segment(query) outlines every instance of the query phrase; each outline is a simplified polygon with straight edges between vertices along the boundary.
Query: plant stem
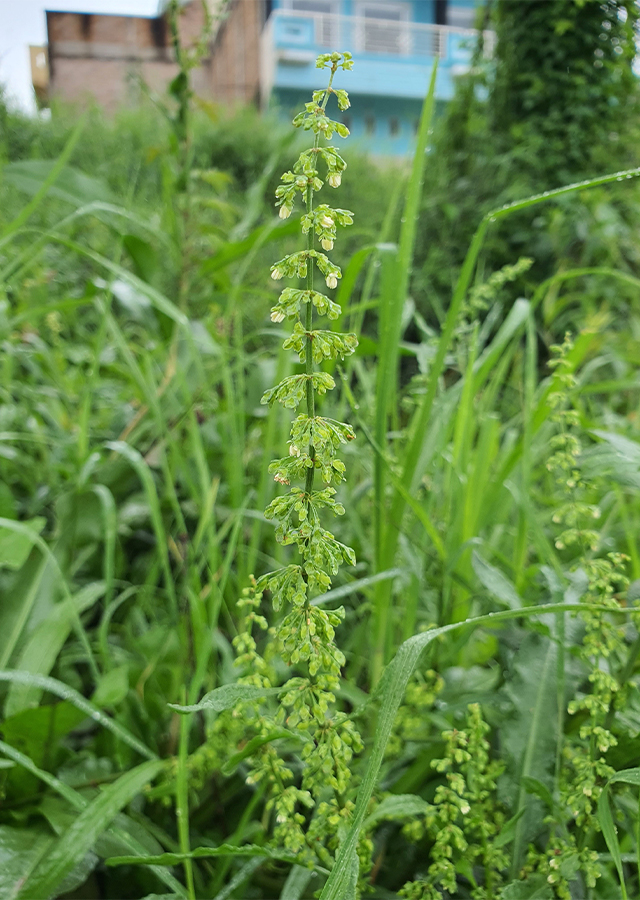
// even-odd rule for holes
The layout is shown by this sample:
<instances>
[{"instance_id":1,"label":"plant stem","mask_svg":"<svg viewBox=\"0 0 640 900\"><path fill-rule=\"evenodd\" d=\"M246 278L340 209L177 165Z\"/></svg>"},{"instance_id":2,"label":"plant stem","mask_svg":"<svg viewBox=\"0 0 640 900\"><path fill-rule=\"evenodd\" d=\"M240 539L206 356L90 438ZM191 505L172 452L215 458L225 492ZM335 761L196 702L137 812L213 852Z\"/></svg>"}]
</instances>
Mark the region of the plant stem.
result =
<instances>
[{"instance_id":1,"label":"plant stem","mask_svg":"<svg viewBox=\"0 0 640 900\"><path fill-rule=\"evenodd\" d=\"M307 376L306 395L307 414L309 418L315 418L315 398L312 381L313 367L313 305L312 300L314 265L310 254L307 261L306 289L309 293L309 298L306 306L305 327L306 333L305 356L305 371ZM313 210L313 197L314 189L313 182L317 169L315 165L319 143L319 137L317 133L314 140L314 168L312 173L309 177L306 193L306 212L310 216ZM314 483L315 465L313 464L307 469L305 485L306 503L308 508ZM337 63L332 66L328 85L320 108L324 113L328 101L334 76L337 69ZM307 250L309 254L314 249L315 237L315 230L312 224L307 235ZM309 446L309 455L313 463L315 457L315 451L313 445ZM309 598L307 589L307 603Z\"/></svg>"}]
</instances>

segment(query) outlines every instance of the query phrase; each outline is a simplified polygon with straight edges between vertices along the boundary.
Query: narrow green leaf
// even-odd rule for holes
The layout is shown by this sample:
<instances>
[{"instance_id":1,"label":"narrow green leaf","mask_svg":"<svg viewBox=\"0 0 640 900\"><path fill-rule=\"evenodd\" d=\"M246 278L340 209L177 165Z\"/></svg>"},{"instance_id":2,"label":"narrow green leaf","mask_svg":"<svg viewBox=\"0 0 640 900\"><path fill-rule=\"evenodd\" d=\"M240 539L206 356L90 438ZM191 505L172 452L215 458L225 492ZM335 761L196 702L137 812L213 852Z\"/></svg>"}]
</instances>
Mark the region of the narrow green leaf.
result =
<instances>
[{"instance_id":1,"label":"narrow green leaf","mask_svg":"<svg viewBox=\"0 0 640 900\"><path fill-rule=\"evenodd\" d=\"M75 690L54 678L16 670L0 670L0 682L4 681L23 684L36 687L54 694L62 699L67 700L96 722L111 732L137 752L148 759L155 760L157 756L121 725L109 717Z\"/></svg>"},{"instance_id":2,"label":"narrow green leaf","mask_svg":"<svg viewBox=\"0 0 640 900\"><path fill-rule=\"evenodd\" d=\"M370 816L363 822L363 830L367 831L379 822L385 820L392 820L425 815L431 807L427 801L415 794L399 794L385 797Z\"/></svg>"},{"instance_id":3,"label":"narrow green leaf","mask_svg":"<svg viewBox=\"0 0 640 900\"><path fill-rule=\"evenodd\" d=\"M472 564L475 574L486 589L494 596L503 602L511 609L519 609L524 605L522 599L512 583L500 570L488 563L484 559L475 549L472 554Z\"/></svg>"},{"instance_id":4,"label":"narrow green leaf","mask_svg":"<svg viewBox=\"0 0 640 900\"><path fill-rule=\"evenodd\" d=\"M280 739L302 739L301 735L281 729L270 733L266 735L258 735L252 739L244 746L242 750L230 757L224 764L221 769L222 774L227 776L233 773L241 761L254 754L257 749L272 741Z\"/></svg>"},{"instance_id":5,"label":"narrow green leaf","mask_svg":"<svg viewBox=\"0 0 640 900\"><path fill-rule=\"evenodd\" d=\"M219 712L231 708L241 701L252 701L263 697L277 694L281 692L282 688L262 688L254 686L237 684L227 684L208 692L197 704L189 705L167 704L172 708L181 713L191 713L209 709Z\"/></svg>"},{"instance_id":6,"label":"narrow green leaf","mask_svg":"<svg viewBox=\"0 0 640 900\"><path fill-rule=\"evenodd\" d=\"M0 636L0 668L4 668L8 664L12 654L28 621L46 569L51 567L59 581L65 597L68 601L71 596L67 583L62 573L59 563L43 539L35 532L23 523L0 517L0 526L17 534L28 537L42 553L44 560L36 572L29 588L19 609L15 609L8 636L4 639ZM88 638L78 616L74 616L74 625L92 671L93 676L97 677L99 673Z\"/></svg>"},{"instance_id":7,"label":"narrow green leaf","mask_svg":"<svg viewBox=\"0 0 640 900\"><path fill-rule=\"evenodd\" d=\"M620 847L617 834L617 829L613 820L609 799L609 783L603 789L598 801L598 819L604 837L617 871L620 883L623 900L627 900L627 893L622 863Z\"/></svg>"},{"instance_id":8,"label":"narrow green leaf","mask_svg":"<svg viewBox=\"0 0 640 900\"><path fill-rule=\"evenodd\" d=\"M18 895L18 900L32 900L36 897L50 897L66 876L93 846L97 838L110 824L120 810L125 806L161 771L165 764L161 761L149 761L124 774L115 782L107 786L80 814L24 883Z\"/></svg>"},{"instance_id":9,"label":"narrow green leaf","mask_svg":"<svg viewBox=\"0 0 640 900\"><path fill-rule=\"evenodd\" d=\"M183 862L185 858L196 859L202 859L231 856L242 858L248 858L259 857L277 860L293 864L297 864L297 858L292 854L257 845L250 845L236 846L228 844L224 844L217 847L203 847L197 848L187 854L181 853L164 853L156 856L138 857L134 856L118 857L112 857L104 861L107 865L112 866L138 864L148 864L174 866ZM328 873L325 868L317 866L316 870L322 873Z\"/></svg>"},{"instance_id":10,"label":"narrow green leaf","mask_svg":"<svg viewBox=\"0 0 640 900\"><path fill-rule=\"evenodd\" d=\"M20 569L25 562L36 539L29 534L30 530L34 536L41 533L46 523L46 518L38 517L27 521L19 522L25 528L19 531L0 525L0 568L4 567L15 570Z\"/></svg>"},{"instance_id":11,"label":"narrow green leaf","mask_svg":"<svg viewBox=\"0 0 640 900\"><path fill-rule=\"evenodd\" d=\"M521 782L527 793L536 795L543 801L550 811L554 810L555 804L551 792L545 784L537 778L526 775L522 775Z\"/></svg>"},{"instance_id":12,"label":"narrow green leaf","mask_svg":"<svg viewBox=\"0 0 640 900\"><path fill-rule=\"evenodd\" d=\"M105 592L104 582L96 582L88 585L74 595L55 605L47 616L34 630L30 635L20 654L16 664L19 670L41 675L48 675L52 668L79 615L92 606ZM37 706L43 691L35 686L16 682L11 685L5 705L5 716L11 716L30 706Z\"/></svg>"},{"instance_id":13,"label":"narrow green leaf","mask_svg":"<svg viewBox=\"0 0 640 900\"><path fill-rule=\"evenodd\" d=\"M331 590L324 594L320 595L312 600L310 604L315 606L324 605L328 602L333 602L363 590L381 581L394 579L404 571L400 568L394 568L373 575L357 579L342 586Z\"/></svg>"},{"instance_id":14,"label":"narrow green leaf","mask_svg":"<svg viewBox=\"0 0 640 900\"><path fill-rule=\"evenodd\" d=\"M174 580L169 558L167 537L164 525L158 496L154 480L149 467L139 452L124 441L106 442L105 446L124 457L131 465L136 472L143 486L151 514L152 522L157 542L157 547L165 579L165 588L175 610L177 613L177 600L175 592Z\"/></svg>"},{"instance_id":15,"label":"narrow green leaf","mask_svg":"<svg viewBox=\"0 0 640 900\"><path fill-rule=\"evenodd\" d=\"M9 236L22 226L30 218L62 173L83 131L87 121L85 114L78 122L71 134L62 152L30 202L22 208L20 212L5 228L0 236L0 246L5 243Z\"/></svg>"},{"instance_id":16,"label":"narrow green leaf","mask_svg":"<svg viewBox=\"0 0 640 900\"><path fill-rule=\"evenodd\" d=\"M301 900L306 888L314 875L313 870L296 865L294 865L291 869L283 887L279 900Z\"/></svg>"},{"instance_id":17,"label":"narrow green leaf","mask_svg":"<svg viewBox=\"0 0 640 900\"><path fill-rule=\"evenodd\" d=\"M502 847L513 841L515 836L517 823L524 814L526 809L522 808L503 825L497 836L492 840L492 845L497 848Z\"/></svg>"},{"instance_id":18,"label":"narrow green leaf","mask_svg":"<svg viewBox=\"0 0 640 900\"><path fill-rule=\"evenodd\" d=\"M0 760L0 769L3 763L18 764L34 775L50 787L66 800L75 810L80 811L86 809L90 801L84 796L50 773L37 767L29 757L4 742L0 740L0 751L10 758L9 760ZM147 851L138 840L118 825L110 827L109 832L133 852L136 857L144 855ZM168 872L162 867L150 866L151 871L175 893L169 896L186 898L187 894L183 886Z\"/></svg>"},{"instance_id":19,"label":"narrow green leaf","mask_svg":"<svg viewBox=\"0 0 640 900\"><path fill-rule=\"evenodd\" d=\"M275 220L257 228L241 241L232 243L228 242L210 259L203 263L200 268L202 274L210 274L227 266L238 259L244 258L248 252L258 243L262 244L290 235L299 233L300 225L300 217L291 217L288 221L282 222Z\"/></svg>"},{"instance_id":20,"label":"narrow green leaf","mask_svg":"<svg viewBox=\"0 0 640 900\"><path fill-rule=\"evenodd\" d=\"M255 858L247 861L239 870L236 874L223 889L216 894L215 900L227 900L233 896L237 889L247 881L251 876L263 863L265 859Z\"/></svg>"}]
</instances>

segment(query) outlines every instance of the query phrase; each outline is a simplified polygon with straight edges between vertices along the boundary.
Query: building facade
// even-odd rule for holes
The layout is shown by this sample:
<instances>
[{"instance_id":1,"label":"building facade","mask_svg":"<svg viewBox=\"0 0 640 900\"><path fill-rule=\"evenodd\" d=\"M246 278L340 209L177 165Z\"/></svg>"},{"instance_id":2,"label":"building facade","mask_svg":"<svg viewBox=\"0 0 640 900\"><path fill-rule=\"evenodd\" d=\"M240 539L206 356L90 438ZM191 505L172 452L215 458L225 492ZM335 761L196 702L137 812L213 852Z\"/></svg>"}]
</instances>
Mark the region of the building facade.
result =
<instances>
[{"instance_id":1,"label":"building facade","mask_svg":"<svg viewBox=\"0 0 640 900\"><path fill-rule=\"evenodd\" d=\"M352 98L352 109L342 116L359 146L387 156L409 153L415 137L420 111L435 58L440 59L435 97L444 102L453 95L455 77L468 69L477 35L478 6L485 0L208 0L217 25L200 67L193 71L193 89L204 99L222 104L257 103L286 117L299 109L319 83L315 62L317 54L335 49L348 50L354 55L354 69L343 81ZM178 72L166 15L151 18L47 11L50 95L81 103L89 97L109 111L138 99L141 78L153 92L162 92ZM205 24L201 0L184 3L180 23L181 38L187 45L197 40ZM491 53L492 33L485 33L485 50Z\"/></svg>"},{"instance_id":2,"label":"building facade","mask_svg":"<svg viewBox=\"0 0 640 900\"><path fill-rule=\"evenodd\" d=\"M94 102L109 112L139 102L141 80L154 93L163 93L178 71L168 19L164 13L151 17L79 13L47 10L46 15L48 41L49 81L48 96L74 103ZM238 0L228 3L223 0L207 0L215 24L210 44L199 66L191 72L193 88L200 97L226 105L257 102L259 97L259 47L266 11L264 0ZM179 20L180 39L187 48L198 41L205 26L205 16L201 0L192 0L183 4Z\"/></svg>"},{"instance_id":3,"label":"building facade","mask_svg":"<svg viewBox=\"0 0 640 900\"><path fill-rule=\"evenodd\" d=\"M354 56L354 69L339 82L350 94L352 107L342 118L355 140L364 148L386 155L400 155L410 151L417 129L422 103L427 90L434 61L439 60L435 98L444 102L453 96L455 77L468 70L477 36L478 3L471 0L305 0L275 0L262 37L261 57L262 61L261 93L263 106L272 105L284 110L296 110L307 99L310 90L322 84L313 62L317 55L330 49L348 49ZM494 34L485 32L485 49L491 53Z\"/></svg>"}]
</instances>

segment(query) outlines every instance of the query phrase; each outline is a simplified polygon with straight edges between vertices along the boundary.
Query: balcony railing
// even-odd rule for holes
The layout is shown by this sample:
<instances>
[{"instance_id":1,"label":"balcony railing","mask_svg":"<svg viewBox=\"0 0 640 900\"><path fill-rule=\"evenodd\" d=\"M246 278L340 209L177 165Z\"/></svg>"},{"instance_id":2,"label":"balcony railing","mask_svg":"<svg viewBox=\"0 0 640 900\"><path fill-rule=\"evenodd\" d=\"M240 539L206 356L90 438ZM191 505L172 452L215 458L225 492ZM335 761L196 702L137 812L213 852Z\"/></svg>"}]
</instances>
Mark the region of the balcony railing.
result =
<instances>
[{"instance_id":1,"label":"balcony railing","mask_svg":"<svg viewBox=\"0 0 640 900\"><path fill-rule=\"evenodd\" d=\"M471 46L477 35L476 30L388 19L340 15L303 11L277 10L271 15L267 29L275 39L276 47L285 46L292 49L313 47L331 49L338 47L348 47L356 54L402 57L449 57L452 43L458 48L465 41ZM494 32L486 31L484 35L485 54L491 55L495 38Z\"/></svg>"}]
</instances>

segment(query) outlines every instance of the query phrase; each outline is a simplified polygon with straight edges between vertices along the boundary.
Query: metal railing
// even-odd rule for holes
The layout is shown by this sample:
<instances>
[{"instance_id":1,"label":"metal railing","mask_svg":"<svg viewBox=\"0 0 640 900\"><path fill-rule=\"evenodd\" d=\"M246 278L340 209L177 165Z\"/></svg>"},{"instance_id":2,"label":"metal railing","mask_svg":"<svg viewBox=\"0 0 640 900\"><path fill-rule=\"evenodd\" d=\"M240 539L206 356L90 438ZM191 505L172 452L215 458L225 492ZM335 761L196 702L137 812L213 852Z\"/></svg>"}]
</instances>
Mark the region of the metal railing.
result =
<instances>
[{"instance_id":1,"label":"metal railing","mask_svg":"<svg viewBox=\"0 0 640 900\"><path fill-rule=\"evenodd\" d=\"M309 37L309 25L313 36L313 46L330 49L348 46L354 54L366 54L402 57L437 57L445 58L449 55L452 39L458 46L461 41L468 41L471 49L477 35L476 30L388 19L381 19L359 16L350 16L304 11L278 9L271 14L269 25L273 26L279 24L278 33L280 38L286 40L288 45L298 43L302 47ZM484 31L485 55L491 55L495 39L494 32Z\"/></svg>"}]
</instances>

